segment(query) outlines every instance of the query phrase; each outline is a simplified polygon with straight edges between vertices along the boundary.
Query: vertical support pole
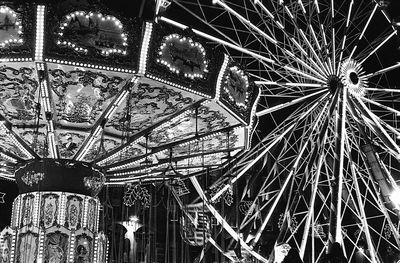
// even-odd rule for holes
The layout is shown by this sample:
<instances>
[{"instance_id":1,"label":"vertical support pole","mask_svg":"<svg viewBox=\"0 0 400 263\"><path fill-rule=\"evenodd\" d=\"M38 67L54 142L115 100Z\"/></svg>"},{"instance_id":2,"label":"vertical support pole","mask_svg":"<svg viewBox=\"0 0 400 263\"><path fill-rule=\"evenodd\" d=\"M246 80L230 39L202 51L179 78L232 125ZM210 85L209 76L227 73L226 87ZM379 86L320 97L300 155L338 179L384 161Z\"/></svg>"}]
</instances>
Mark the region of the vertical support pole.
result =
<instances>
[{"instance_id":1,"label":"vertical support pole","mask_svg":"<svg viewBox=\"0 0 400 263\"><path fill-rule=\"evenodd\" d=\"M342 208L343 175L344 158L345 126L346 116L347 94L347 88L343 87L341 91L341 97L339 101L337 111L336 118L335 147L334 172L332 181L331 185L332 189L332 196L330 208L331 212L330 214L329 237L329 242L328 253L331 253L332 243L337 243L342 244L341 220Z\"/></svg>"}]
</instances>

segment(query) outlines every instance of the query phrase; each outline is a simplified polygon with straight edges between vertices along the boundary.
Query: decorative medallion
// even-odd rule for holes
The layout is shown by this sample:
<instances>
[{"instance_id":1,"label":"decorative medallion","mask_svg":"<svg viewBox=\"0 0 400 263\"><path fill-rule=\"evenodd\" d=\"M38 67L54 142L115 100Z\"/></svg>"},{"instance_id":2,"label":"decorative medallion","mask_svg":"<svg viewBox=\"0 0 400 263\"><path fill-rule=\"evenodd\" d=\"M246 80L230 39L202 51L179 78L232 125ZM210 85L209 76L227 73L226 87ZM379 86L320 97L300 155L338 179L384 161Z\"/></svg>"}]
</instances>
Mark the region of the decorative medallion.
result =
<instances>
[{"instance_id":1,"label":"decorative medallion","mask_svg":"<svg viewBox=\"0 0 400 263\"><path fill-rule=\"evenodd\" d=\"M177 34L172 34L163 38L162 44L159 48L157 62L167 67L171 72L182 75L185 77L192 79L199 78L203 78L208 71L208 62L206 58L206 53L204 47L199 43L194 41L190 38L181 36Z\"/></svg>"},{"instance_id":2,"label":"decorative medallion","mask_svg":"<svg viewBox=\"0 0 400 263\"><path fill-rule=\"evenodd\" d=\"M229 100L234 103L239 107L243 107L247 110L248 100L249 95L248 90L249 85L248 78L244 73L244 71L239 69L236 65L228 69L228 73L225 77L225 81L223 87L224 90L228 95Z\"/></svg>"},{"instance_id":3,"label":"decorative medallion","mask_svg":"<svg viewBox=\"0 0 400 263\"><path fill-rule=\"evenodd\" d=\"M64 17L60 26L58 34L59 37L57 43L58 45L70 48L80 53L87 54L90 49L98 51L101 55L108 56L112 54L125 55L127 54L127 34L124 32L122 23L119 20L112 16L105 16L100 13L92 12L87 13L82 11L77 11Z\"/></svg>"},{"instance_id":4,"label":"decorative medallion","mask_svg":"<svg viewBox=\"0 0 400 263\"><path fill-rule=\"evenodd\" d=\"M95 196L99 193L105 182L105 176L101 173L97 173L100 175L98 176L83 177L84 186L91 191L93 196Z\"/></svg>"},{"instance_id":5,"label":"decorative medallion","mask_svg":"<svg viewBox=\"0 0 400 263\"><path fill-rule=\"evenodd\" d=\"M22 181L28 186L32 186L37 184L44 179L44 173L41 173L33 171L27 171L21 178Z\"/></svg>"},{"instance_id":6,"label":"decorative medallion","mask_svg":"<svg viewBox=\"0 0 400 263\"><path fill-rule=\"evenodd\" d=\"M8 46L19 45L23 44L22 33L22 24L21 20L16 12L10 8L6 6L0 6L0 48L4 48Z\"/></svg>"}]
</instances>

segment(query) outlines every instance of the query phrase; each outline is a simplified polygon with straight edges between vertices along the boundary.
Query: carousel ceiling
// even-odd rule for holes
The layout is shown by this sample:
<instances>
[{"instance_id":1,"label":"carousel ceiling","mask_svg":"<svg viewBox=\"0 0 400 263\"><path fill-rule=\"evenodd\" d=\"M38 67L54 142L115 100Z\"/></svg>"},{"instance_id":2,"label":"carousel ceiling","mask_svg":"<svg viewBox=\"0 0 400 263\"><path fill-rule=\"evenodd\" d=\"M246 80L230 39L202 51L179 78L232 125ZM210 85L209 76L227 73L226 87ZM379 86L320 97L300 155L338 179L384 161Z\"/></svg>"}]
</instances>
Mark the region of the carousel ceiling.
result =
<instances>
[{"instance_id":1,"label":"carousel ceiling","mask_svg":"<svg viewBox=\"0 0 400 263\"><path fill-rule=\"evenodd\" d=\"M204 41L189 30L180 30L161 23L147 22L142 23L116 15L105 9L98 8L88 9L60 8L56 5L42 6L12 6L0 6L0 137L1 177L13 179L16 168L34 159L59 159L84 162L104 172L109 184L120 184L140 180L161 180L168 176L184 176L195 173L209 167L219 167L248 148L254 126L254 112L259 94L258 88L250 81L243 68L220 50L210 48Z\"/></svg>"}]
</instances>

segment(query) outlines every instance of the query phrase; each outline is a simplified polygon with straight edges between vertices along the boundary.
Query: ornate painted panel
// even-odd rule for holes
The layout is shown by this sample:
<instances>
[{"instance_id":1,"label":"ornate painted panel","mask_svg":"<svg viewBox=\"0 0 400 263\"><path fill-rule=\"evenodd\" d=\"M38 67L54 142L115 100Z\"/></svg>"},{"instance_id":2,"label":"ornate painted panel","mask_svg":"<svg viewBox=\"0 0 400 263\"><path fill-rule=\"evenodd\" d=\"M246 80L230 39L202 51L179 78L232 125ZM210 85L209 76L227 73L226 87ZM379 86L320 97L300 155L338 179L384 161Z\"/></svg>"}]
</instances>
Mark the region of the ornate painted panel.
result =
<instances>
[{"instance_id":1,"label":"ornate painted panel","mask_svg":"<svg viewBox=\"0 0 400 263\"><path fill-rule=\"evenodd\" d=\"M2 237L2 243L0 243L0 263L10 263L10 259L12 246L12 234L8 233L5 233Z\"/></svg>"},{"instance_id":2,"label":"ornate painted panel","mask_svg":"<svg viewBox=\"0 0 400 263\"><path fill-rule=\"evenodd\" d=\"M59 231L55 231L55 232L47 234L45 239L44 246L44 262L47 263L62 263L67 262L68 254L69 239L69 235L65 233L63 233Z\"/></svg>"},{"instance_id":3,"label":"ornate painted panel","mask_svg":"<svg viewBox=\"0 0 400 263\"><path fill-rule=\"evenodd\" d=\"M92 238L85 234L81 234L81 235L76 236L74 259L74 263L89 263L93 261L91 261L92 253Z\"/></svg>"},{"instance_id":4,"label":"ornate painted panel","mask_svg":"<svg viewBox=\"0 0 400 263\"><path fill-rule=\"evenodd\" d=\"M112 138L98 137L100 138L97 138L88 152L85 156L84 161L89 162L91 162L97 158L103 155L104 155L117 147L121 145L121 140L119 140Z\"/></svg>"},{"instance_id":5,"label":"ornate painted panel","mask_svg":"<svg viewBox=\"0 0 400 263\"><path fill-rule=\"evenodd\" d=\"M159 48L159 52L157 60L158 63L165 66L173 73L184 76L184 77L193 79L198 78L204 78L208 72L208 65L209 61L207 59L204 47L199 43L194 41L189 37L181 36L178 34L172 34L164 37L160 47Z\"/></svg>"},{"instance_id":6,"label":"ornate painted panel","mask_svg":"<svg viewBox=\"0 0 400 263\"><path fill-rule=\"evenodd\" d=\"M25 232L21 234L20 233L17 246L16 257L16 263L35 263L37 262L37 258L39 243L38 237L39 235L30 231Z\"/></svg>"},{"instance_id":7,"label":"ornate painted panel","mask_svg":"<svg viewBox=\"0 0 400 263\"><path fill-rule=\"evenodd\" d=\"M102 13L95 12L76 11L67 15L62 19L60 27L59 27L57 44L74 50L80 53L87 54L89 49L95 50L102 55L107 56L111 54L126 55L127 53L127 34L124 32L123 25L118 19L113 16L104 16Z\"/></svg>"},{"instance_id":8,"label":"ornate painted panel","mask_svg":"<svg viewBox=\"0 0 400 263\"><path fill-rule=\"evenodd\" d=\"M35 70L30 67L12 68L4 65L0 67L0 110L1 114L11 121L14 121L18 123L34 123L36 114L35 110L35 98L38 86L37 80L35 78Z\"/></svg>"},{"instance_id":9,"label":"ornate painted panel","mask_svg":"<svg viewBox=\"0 0 400 263\"><path fill-rule=\"evenodd\" d=\"M70 229L76 229L80 228L82 223L83 203L83 199L78 196L72 195L67 197L65 216L66 219L65 226Z\"/></svg>"},{"instance_id":10,"label":"ornate painted panel","mask_svg":"<svg viewBox=\"0 0 400 263\"><path fill-rule=\"evenodd\" d=\"M96 231L95 230L97 218L97 210L99 209L96 209L97 204L95 200L91 199L90 199L88 203L87 214L88 221L87 226L88 230L92 232Z\"/></svg>"},{"instance_id":11,"label":"ornate painted panel","mask_svg":"<svg viewBox=\"0 0 400 263\"><path fill-rule=\"evenodd\" d=\"M64 158L71 158L76 154L79 149L78 147L83 143L87 136L87 134L85 133L80 132L76 132L64 130L64 131L58 133L57 135L59 151L61 157Z\"/></svg>"},{"instance_id":12,"label":"ornate painted panel","mask_svg":"<svg viewBox=\"0 0 400 263\"><path fill-rule=\"evenodd\" d=\"M11 8L2 4L0 7L0 48L8 48L14 46L20 46L23 42L23 37L22 39L23 31L21 17L21 15Z\"/></svg>"},{"instance_id":13,"label":"ornate painted panel","mask_svg":"<svg viewBox=\"0 0 400 263\"><path fill-rule=\"evenodd\" d=\"M60 206L59 201L59 195L57 194L50 193L48 194L43 194L41 200L41 204L40 211L41 209L40 221L42 225L46 228L48 228L57 224L58 217L57 219L58 211Z\"/></svg>"},{"instance_id":14,"label":"ornate painted panel","mask_svg":"<svg viewBox=\"0 0 400 263\"><path fill-rule=\"evenodd\" d=\"M82 124L88 127L94 123L106 106L110 103L112 99L118 92L123 81L122 77L113 76L111 77L98 72L78 70L64 71L61 69L53 69L49 71L49 78L52 90L55 96L55 102L57 113L57 119L65 123Z\"/></svg>"},{"instance_id":15,"label":"ornate painted panel","mask_svg":"<svg viewBox=\"0 0 400 263\"><path fill-rule=\"evenodd\" d=\"M178 111L194 102L187 92L186 94L164 86L155 86L147 84L140 84L138 88L132 91L129 98L130 98L128 103L122 104L112 118L107 124L107 126L119 131L127 130L132 133L135 133L157 123L158 122L167 118ZM130 113L129 120L126 120L126 112ZM129 128L126 129L126 123L129 123ZM128 111L127 107L129 107L129 111Z\"/></svg>"},{"instance_id":16,"label":"ornate painted panel","mask_svg":"<svg viewBox=\"0 0 400 263\"><path fill-rule=\"evenodd\" d=\"M35 196L32 194L27 194L29 195L25 195L22 199L22 207L21 214L22 212L21 221L21 227L29 224L32 223L33 217L33 213Z\"/></svg>"}]
</instances>

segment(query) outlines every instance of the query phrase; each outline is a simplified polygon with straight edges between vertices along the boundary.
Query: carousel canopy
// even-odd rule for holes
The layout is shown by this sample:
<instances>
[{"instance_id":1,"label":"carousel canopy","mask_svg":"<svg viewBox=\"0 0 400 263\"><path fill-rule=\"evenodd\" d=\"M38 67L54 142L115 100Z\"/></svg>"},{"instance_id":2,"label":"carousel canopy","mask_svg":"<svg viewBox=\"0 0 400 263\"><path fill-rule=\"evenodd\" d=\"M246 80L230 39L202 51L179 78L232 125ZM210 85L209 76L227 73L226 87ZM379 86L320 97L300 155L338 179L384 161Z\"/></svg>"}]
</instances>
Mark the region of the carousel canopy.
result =
<instances>
[{"instance_id":1,"label":"carousel canopy","mask_svg":"<svg viewBox=\"0 0 400 263\"><path fill-rule=\"evenodd\" d=\"M0 10L0 137L1 177L13 180L16 171L25 171L27 166L37 167L38 175L28 174L33 181L42 180L40 168L35 162L55 164L52 160L59 160L72 166L82 163L104 173L108 184L123 184L127 182L163 180L167 177L186 176L210 168L219 167L249 148L255 121L254 113L259 94L258 88L251 82L243 67L219 50L209 46L189 29L184 30L159 22L140 22L122 17L102 7L81 5L77 7L59 3L46 5L1 5Z\"/></svg>"}]
</instances>

